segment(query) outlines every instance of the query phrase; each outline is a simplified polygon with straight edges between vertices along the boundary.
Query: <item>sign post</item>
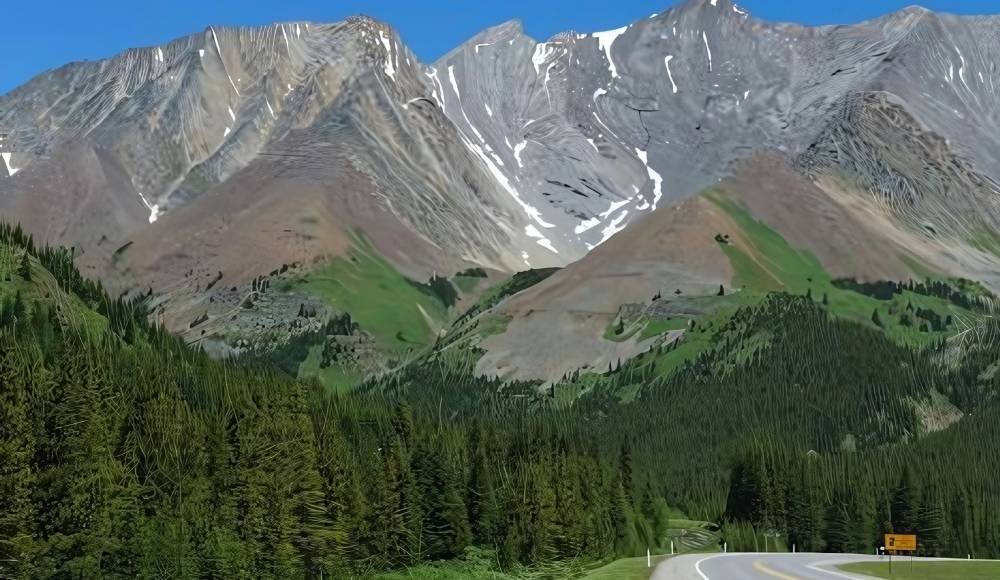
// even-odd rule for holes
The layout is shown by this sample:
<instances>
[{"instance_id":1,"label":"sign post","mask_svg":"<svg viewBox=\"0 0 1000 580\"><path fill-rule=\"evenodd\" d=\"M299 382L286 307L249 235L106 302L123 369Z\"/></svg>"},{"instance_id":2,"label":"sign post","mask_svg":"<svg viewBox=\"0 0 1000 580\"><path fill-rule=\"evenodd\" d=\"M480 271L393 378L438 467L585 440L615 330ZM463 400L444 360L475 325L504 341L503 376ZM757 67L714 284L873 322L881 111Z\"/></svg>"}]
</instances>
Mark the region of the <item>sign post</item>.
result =
<instances>
[{"instance_id":1,"label":"sign post","mask_svg":"<svg viewBox=\"0 0 1000 580\"><path fill-rule=\"evenodd\" d=\"M890 576L892 571L892 559L891 557L893 553L909 553L912 573L913 554L917 549L917 536L914 534L884 534L885 546L885 550L889 553L890 563Z\"/></svg>"}]
</instances>

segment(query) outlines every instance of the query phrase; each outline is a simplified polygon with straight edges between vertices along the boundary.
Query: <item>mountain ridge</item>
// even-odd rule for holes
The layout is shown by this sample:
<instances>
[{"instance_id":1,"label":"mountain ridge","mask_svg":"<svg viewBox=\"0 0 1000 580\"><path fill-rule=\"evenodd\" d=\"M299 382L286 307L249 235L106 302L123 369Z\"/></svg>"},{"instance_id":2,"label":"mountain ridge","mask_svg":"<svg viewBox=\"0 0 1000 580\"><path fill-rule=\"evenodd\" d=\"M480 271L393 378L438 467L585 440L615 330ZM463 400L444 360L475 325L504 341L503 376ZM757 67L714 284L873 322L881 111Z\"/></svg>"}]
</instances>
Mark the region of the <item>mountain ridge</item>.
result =
<instances>
[{"instance_id":1,"label":"mountain ridge","mask_svg":"<svg viewBox=\"0 0 1000 580\"><path fill-rule=\"evenodd\" d=\"M1000 51L988 18L942 16L911 8L855 25L812 27L759 21L728 0L687 2L615 30L590 33L564 32L538 43L514 20L485 29L429 65L419 62L390 26L365 16L332 24L286 23L254 28L210 28L167 45L131 50L111 60L47 73L0 99L0 125L14 124L16 176L0 180L0 208L52 241L78 247L82 268L118 291L154 291L170 328L182 330L205 315L216 325L231 311L219 289L244 294L256 280L296 264L304 273L350 255L357 231L404 276L419 281L476 267L507 274L527 268L564 267L586 273L591 250L611 243L625 270L643 270L643 285L617 297L629 284L610 287L597 312L674 287L695 264L627 266L647 238L616 239L626 229L644 226L651 240L668 213L750 165L730 197L801 247L815 250L832 271L865 279L890 273L902 279L920 269L999 283L992 234L1000 225L1000 210L992 201L1000 183L996 84L989 63ZM864 240L893 249L893 255L877 256L873 246L854 262L823 249L822 235ZM685 290L702 292L734 281L726 253L712 250L711 281ZM554 310L560 275L533 290L545 299L522 312ZM779 156L771 177L758 156ZM597 331L593 352L609 349ZM679 238L668 243L697 246L703 242ZM507 360L502 348L486 360ZM552 336L556 350L571 347ZM524 325L515 314L511 330Z\"/></svg>"}]
</instances>

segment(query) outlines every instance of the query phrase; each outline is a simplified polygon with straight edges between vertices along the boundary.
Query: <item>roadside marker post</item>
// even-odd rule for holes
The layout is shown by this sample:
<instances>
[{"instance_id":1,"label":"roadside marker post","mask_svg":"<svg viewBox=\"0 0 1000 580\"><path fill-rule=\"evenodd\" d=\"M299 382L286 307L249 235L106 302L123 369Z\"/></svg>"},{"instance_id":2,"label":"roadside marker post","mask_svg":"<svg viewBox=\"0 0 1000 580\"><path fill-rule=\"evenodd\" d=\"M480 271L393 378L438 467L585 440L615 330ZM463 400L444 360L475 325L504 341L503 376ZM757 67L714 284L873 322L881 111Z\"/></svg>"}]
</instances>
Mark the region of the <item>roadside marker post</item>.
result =
<instances>
[{"instance_id":1,"label":"roadside marker post","mask_svg":"<svg viewBox=\"0 0 1000 580\"><path fill-rule=\"evenodd\" d=\"M651 568L651 555L650 550L651 549L647 548L647 568Z\"/></svg>"},{"instance_id":2,"label":"roadside marker post","mask_svg":"<svg viewBox=\"0 0 1000 580\"><path fill-rule=\"evenodd\" d=\"M670 545L671 551L671 555L674 555L675 553L674 542L675 541L671 540Z\"/></svg>"},{"instance_id":3,"label":"roadside marker post","mask_svg":"<svg viewBox=\"0 0 1000 580\"><path fill-rule=\"evenodd\" d=\"M890 577L892 574L892 555L901 552L910 554L910 567L912 573L913 558L913 554L917 549L917 536L914 534L884 534L885 546L889 554Z\"/></svg>"}]
</instances>

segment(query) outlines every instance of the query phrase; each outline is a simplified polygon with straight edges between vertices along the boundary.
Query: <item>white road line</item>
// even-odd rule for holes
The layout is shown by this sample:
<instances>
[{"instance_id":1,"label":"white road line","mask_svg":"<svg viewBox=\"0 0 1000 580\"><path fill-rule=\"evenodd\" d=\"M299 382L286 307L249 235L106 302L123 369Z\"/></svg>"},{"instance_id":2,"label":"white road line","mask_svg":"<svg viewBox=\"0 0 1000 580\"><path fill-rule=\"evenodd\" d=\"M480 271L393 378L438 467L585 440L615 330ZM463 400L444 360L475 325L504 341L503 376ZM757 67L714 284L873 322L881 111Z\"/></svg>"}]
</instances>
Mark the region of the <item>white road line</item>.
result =
<instances>
[{"instance_id":1,"label":"white road line","mask_svg":"<svg viewBox=\"0 0 1000 580\"><path fill-rule=\"evenodd\" d=\"M811 570L841 578L845 578L849 580L859 580L859 576L849 575L829 569L817 567L827 562L823 562L819 563L810 563L805 566ZM849 563L848 561L843 563Z\"/></svg>"},{"instance_id":2,"label":"white road line","mask_svg":"<svg viewBox=\"0 0 1000 580\"><path fill-rule=\"evenodd\" d=\"M703 558L699 560L695 563L695 570L703 580L709 580L708 576L701 570L701 564L707 560L714 558L719 556L710 556Z\"/></svg>"},{"instance_id":3,"label":"white road line","mask_svg":"<svg viewBox=\"0 0 1000 580\"><path fill-rule=\"evenodd\" d=\"M735 553L729 554L726 553L722 554L717 554L706 557L699 560L695 563L695 569L697 573L701 576L702 580L710 580L708 576L701 570L701 564L706 561L712 559L721 557L732 556L736 556L741 554L739 553Z\"/></svg>"}]
</instances>

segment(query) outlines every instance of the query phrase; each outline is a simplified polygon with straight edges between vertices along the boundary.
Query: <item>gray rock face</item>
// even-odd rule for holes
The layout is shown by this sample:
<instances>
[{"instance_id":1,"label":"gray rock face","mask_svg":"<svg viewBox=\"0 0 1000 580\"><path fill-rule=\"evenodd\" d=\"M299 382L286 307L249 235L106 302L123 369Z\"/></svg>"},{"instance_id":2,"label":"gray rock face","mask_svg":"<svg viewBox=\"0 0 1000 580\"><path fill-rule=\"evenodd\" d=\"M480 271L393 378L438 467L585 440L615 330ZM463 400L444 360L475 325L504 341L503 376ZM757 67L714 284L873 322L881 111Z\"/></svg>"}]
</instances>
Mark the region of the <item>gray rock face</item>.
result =
<instances>
[{"instance_id":1,"label":"gray rock face","mask_svg":"<svg viewBox=\"0 0 1000 580\"><path fill-rule=\"evenodd\" d=\"M444 108L470 147L499 155L494 172L503 172L534 216L531 225L571 260L650 211L684 198L716 181L737 160L763 149L778 150L804 161L816 174L836 169L858 174L863 189L874 191L912 222L948 223L953 232L980 218L985 228L998 226L995 175L1000 168L997 143L998 18L963 18L937 15L915 8L853 26L812 28L759 22L728 0L695 1L619 30L585 35L563 34L539 45L524 37L516 23L484 32L434 65L436 72L456 82L436 84ZM837 159L819 160L817 151L839 149ZM912 151L891 152L891 143L905 141ZM928 157L935 157L926 171L913 166ZM875 150L869 139L877 136L884 147Z\"/></svg>"},{"instance_id":2,"label":"gray rock face","mask_svg":"<svg viewBox=\"0 0 1000 580\"><path fill-rule=\"evenodd\" d=\"M196 207L248 167L263 195L290 196L289 178L323 184L336 179L342 161L364 179L351 186L432 248L436 267L468 262L503 270L570 264L646 214L686 198L726 175L733 163L762 150L782 151L815 180L836 176L881 199L886 211L924 235L970 239L1000 227L997 181L1000 177L1000 17L960 18L913 8L857 25L813 28L757 21L730 0L690 0L680 6L618 30L588 34L564 33L538 44L512 22L485 31L429 66L421 65L389 27L363 17L331 25L292 23L252 29L213 28L163 46L131 50L106 61L73 64L42 75L0 99L0 127L10 132L18 150L0 171L0 209L55 241L89 248L108 238L120 242L148 231L152 223L186 206ZM71 163L87 167L78 180L59 178ZM163 227L155 234L191 253Z\"/></svg>"},{"instance_id":3,"label":"gray rock face","mask_svg":"<svg viewBox=\"0 0 1000 580\"><path fill-rule=\"evenodd\" d=\"M264 183L295 173L295 177L314 178L333 164L334 153L371 181L371 191L363 191L429 242L448 248L449 254L504 269L515 263L503 255L512 242L503 222L512 220L513 202L494 194L495 184L464 149L449 119L421 99L428 87L423 68L386 26L363 17L332 25L282 24L260 29L210 29L162 47L131 50L107 61L73 64L39 77L0 99L0 125L9 129L19 149L24 173L0 183L0 204L11 209L40 202L40 190L62 202L82 195L89 182L67 192L65 184L56 191L46 181L60 170L59 152L82 142L125 171L124 183L116 182L117 202L142 214L100 225L127 238L179 208L195 203L250 164L267 162ZM76 224L58 215L42 215L32 224L59 242L88 245L95 236L85 231L98 224Z\"/></svg>"}]
</instances>

